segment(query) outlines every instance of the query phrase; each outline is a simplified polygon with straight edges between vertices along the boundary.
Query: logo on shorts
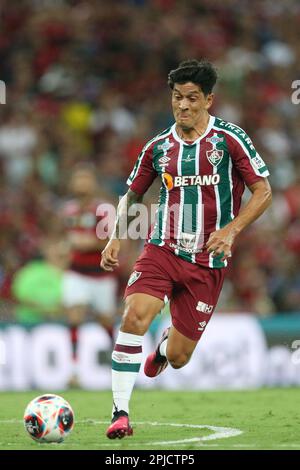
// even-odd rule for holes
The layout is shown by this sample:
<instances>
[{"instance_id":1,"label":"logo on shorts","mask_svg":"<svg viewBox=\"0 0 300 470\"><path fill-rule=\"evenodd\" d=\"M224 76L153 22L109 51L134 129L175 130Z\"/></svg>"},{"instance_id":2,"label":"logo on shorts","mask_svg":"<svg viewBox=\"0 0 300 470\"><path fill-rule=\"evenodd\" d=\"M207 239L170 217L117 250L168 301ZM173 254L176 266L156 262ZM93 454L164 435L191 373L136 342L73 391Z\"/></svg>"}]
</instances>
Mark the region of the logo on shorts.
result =
<instances>
[{"instance_id":1,"label":"logo on shorts","mask_svg":"<svg viewBox=\"0 0 300 470\"><path fill-rule=\"evenodd\" d=\"M128 281L128 287L129 287L135 282L138 280L142 273L143 272L139 272L135 271L130 275L130 277Z\"/></svg>"},{"instance_id":2,"label":"logo on shorts","mask_svg":"<svg viewBox=\"0 0 300 470\"><path fill-rule=\"evenodd\" d=\"M196 307L196 311L197 310L203 313L208 314L208 315L212 313L214 305L209 305L203 302L199 301Z\"/></svg>"},{"instance_id":3,"label":"logo on shorts","mask_svg":"<svg viewBox=\"0 0 300 470\"><path fill-rule=\"evenodd\" d=\"M201 321L203 322L199 322L198 332L199 331L203 331L205 328L207 324L207 322L205 321Z\"/></svg>"}]
</instances>

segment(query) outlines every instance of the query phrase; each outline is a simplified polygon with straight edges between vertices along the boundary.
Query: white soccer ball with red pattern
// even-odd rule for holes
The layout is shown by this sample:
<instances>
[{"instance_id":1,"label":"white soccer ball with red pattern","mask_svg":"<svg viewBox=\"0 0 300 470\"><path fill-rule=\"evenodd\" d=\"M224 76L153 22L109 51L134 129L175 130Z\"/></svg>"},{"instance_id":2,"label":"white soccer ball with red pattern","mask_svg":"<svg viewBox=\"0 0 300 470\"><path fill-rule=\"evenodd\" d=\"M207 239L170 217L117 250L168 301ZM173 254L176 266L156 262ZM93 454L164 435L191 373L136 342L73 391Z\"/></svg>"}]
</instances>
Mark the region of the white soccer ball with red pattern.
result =
<instances>
[{"instance_id":1,"label":"white soccer ball with red pattern","mask_svg":"<svg viewBox=\"0 0 300 470\"><path fill-rule=\"evenodd\" d=\"M74 426L74 413L69 403L63 398L54 394L47 394L37 397L30 402L26 408L24 415L24 424L26 430L32 439L41 443L49 442L61 443L70 433Z\"/></svg>"}]
</instances>

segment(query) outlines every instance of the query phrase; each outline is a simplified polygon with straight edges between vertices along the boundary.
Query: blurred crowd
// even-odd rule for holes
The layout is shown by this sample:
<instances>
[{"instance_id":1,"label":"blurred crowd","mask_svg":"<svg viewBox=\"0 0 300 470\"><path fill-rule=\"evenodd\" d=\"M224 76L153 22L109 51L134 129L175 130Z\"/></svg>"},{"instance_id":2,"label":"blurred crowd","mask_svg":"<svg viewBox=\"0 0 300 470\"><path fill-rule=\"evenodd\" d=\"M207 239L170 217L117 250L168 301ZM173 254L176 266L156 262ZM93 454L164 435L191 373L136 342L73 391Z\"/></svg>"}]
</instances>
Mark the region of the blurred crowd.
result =
<instances>
[{"instance_id":1,"label":"blurred crowd","mask_svg":"<svg viewBox=\"0 0 300 470\"><path fill-rule=\"evenodd\" d=\"M274 197L272 209L239 237L218 310L253 312L263 316L300 310L300 105L292 102L292 82L300 78L300 45L299 38L300 4L297 0L274 1L268 0L188 0L118 0L110 2L99 0L24 0L12 1L0 0L0 79L5 81L7 89L6 105L0 105L0 291L1 297L0 320L14 319L22 298L18 275L31 263L47 260L61 270L69 269L68 261L59 254L66 237L60 208L73 197L69 182L73 168L85 161L93 165L102 199L116 203L119 196L126 192L126 179L144 143L172 123L170 92L167 86L167 73L183 59L205 57L216 65L220 76L215 102L211 113L242 126L251 137L257 149L269 166ZM142 246L133 241L128 247L117 276L119 283L119 299L134 260ZM57 286L54 282L54 308L44 307L44 318L52 317L59 304ZM46 292L50 281L36 274ZM32 294L33 300L44 297L35 288ZM154 188L147 199L156 198ZM36 308L28 298L26 307Z\"/></svg>"}]
</instances>

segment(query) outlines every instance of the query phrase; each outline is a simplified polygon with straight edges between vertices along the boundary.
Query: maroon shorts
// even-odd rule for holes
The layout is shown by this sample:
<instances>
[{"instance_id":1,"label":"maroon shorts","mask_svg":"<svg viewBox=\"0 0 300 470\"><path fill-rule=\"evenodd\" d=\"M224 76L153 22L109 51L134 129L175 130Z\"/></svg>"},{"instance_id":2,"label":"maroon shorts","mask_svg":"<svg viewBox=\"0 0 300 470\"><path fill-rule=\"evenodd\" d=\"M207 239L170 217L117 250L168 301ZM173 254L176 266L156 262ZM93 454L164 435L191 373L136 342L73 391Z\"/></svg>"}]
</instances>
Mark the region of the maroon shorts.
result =
<instances>
[{"instance_id":1,"label":"maroon shorts","mask_svg":"<svg viewBox=\"0 0 300 470\"><path fill-rule=\"evenodd\" d=\"M177 330L185 336L195 341L199 340L209 321L216 306L223 283L226 268L214 269L193 264L178 257L165 248L156 246L148 243L136 262L125 291L124 298L134 293L145 293L165 301L170 299L170 308L172 323Z\"/></svg>"}]
</instances>

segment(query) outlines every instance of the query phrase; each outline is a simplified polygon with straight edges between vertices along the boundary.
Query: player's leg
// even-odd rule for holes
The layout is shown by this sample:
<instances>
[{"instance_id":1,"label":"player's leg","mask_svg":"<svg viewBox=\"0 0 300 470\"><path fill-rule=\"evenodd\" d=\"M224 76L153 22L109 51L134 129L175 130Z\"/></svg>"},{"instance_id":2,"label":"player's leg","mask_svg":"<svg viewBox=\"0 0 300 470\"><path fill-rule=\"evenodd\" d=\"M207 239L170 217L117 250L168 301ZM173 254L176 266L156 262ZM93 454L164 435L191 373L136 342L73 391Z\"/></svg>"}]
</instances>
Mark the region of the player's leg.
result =
<instances>
[{"instance_id":1,"label":"player's leg","mask_svg":"<svg viewBox=\"0 0 300 470\"><path fill-rule=\"evenodd\" d=\"M148 329L151 322L164 305L165 296L170 297L173 286L173 282L167 270L170 265L168 253L158 247L148 244L134 266L134 270L129 280L125 293L125 309L120 330L112 356L112 384L114 405L113 410L113 422L106 433L109 438L121 437L132 433L128 419L130 397L139 371L142 359L142 346L143 336Z\"/></svg>"},{"instance_id":2,"label":"player's leg","mask_svg":"<svg viewBox=\"0 0 300 470\"><path fill-rule=\"evenodd\" d=\"M178 369L182 367L188 363L199 340L192 340L181 333L173 326L171 326L165 330L155 351L147 357L144 368L145 375L149 377L154 377L158 375L170 364L173 368Z\"/></svg>"},{"instance_id":3,"label":"player's leg","mask_svg":"<svg viewBox=\"0 0 300 470\"><path fill-rule=\"evenodd\" d=\"M182 367L187 364L211 317L217 303L224 279L225 269L212 269L185 263L182 267L182 271L184 278L183 284L185 288L175 291L170 303L170 307L172 319L172 327L165 331L155 352L149 355L146 361L144 370L146 375L150 377L154 377L163 371L168 364L177 369Z\"/></svg>"},{"instance_id":4,"label":"player's leg","mask_svg":"<svg viewBox=\"0 0 300 470\"><path fill-rule=\"evenodd\" d=\"M140 367L142 359L142 344L143 336L148 329L153 319L160 311L164 305L164 301L148 294L140 293L135 293L127 297L125 303L125 310L121 326L112 355L112 380L113 406L112 423L109 427L106 434L110 439L119 438L132 434L132 429L129 423L129 403L132 392Z\"/></svg>"},{"instance_id":5,"label":"player's leg","mask_svg":"<svg viewBox=\"0 0 300 470\"><path fill-rule=\"evenodd\" d=\"M193 340L180 333L173 325L170 329L168 339L165 343L166 345L165 354L169 363L173 368L178 369L182 367L188 363L193 353L196 346L197 346L198 340ZM162 351L164 351L164 344L162 348Z\"/></svg>"}]
</instances>

